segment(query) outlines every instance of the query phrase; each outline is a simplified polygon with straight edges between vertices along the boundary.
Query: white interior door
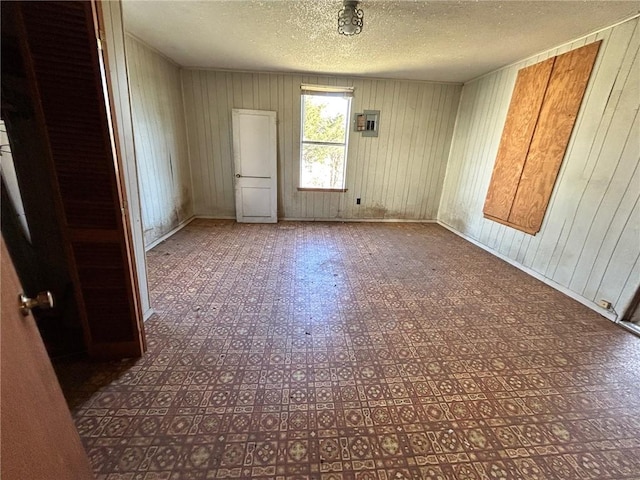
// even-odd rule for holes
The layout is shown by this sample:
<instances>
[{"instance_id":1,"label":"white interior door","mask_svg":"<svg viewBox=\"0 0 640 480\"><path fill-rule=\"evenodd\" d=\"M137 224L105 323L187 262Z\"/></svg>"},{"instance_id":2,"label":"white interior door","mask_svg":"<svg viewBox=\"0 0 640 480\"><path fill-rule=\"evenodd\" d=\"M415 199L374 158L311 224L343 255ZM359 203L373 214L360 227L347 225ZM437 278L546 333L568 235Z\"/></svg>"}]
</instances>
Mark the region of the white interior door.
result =
<instances>
[{"instance_id":1,"label":"white interior door","mask_svg":"<svg viewBox=\"0 0 640 480\"><path fill-rule=\"evenodd\" d=\"M236 217L238 222L253 223L277 223L277 172L276 149L276 112L240 109L233 109L232 116L235 182Z\"/></svg>"}]
</instances>

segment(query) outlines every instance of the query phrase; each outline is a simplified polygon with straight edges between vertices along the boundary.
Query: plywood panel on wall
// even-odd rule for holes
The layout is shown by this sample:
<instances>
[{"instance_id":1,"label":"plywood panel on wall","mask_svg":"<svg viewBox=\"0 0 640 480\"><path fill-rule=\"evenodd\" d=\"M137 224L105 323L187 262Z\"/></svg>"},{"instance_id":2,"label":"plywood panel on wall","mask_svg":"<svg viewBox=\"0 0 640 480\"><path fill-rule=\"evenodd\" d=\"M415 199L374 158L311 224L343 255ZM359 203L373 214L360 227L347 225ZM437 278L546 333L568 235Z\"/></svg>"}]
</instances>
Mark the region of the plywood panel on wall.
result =
<instances>
[{"instance_id":1,"label":"plywood panel on wall","mask_svg":"<svg viewBox=\"0 0 640 480\"><path fill-rule=\"evenodd\" d=\"M617 312L622 313L640 284L637 272L640 259L640 216L637 209L640 201L640 123L638 118L640 81L639 49L640 35L637 17L621 24L487 75L464 86L439 213L440 221L517 264L534 272L552 284L566 289L593 306L600 299L611 300ZM482 210L518 70L602 39L600 52L593 71L540 232L534 237L484 218Z\"/></svg>"},{"instance_id":2,"label":"plywood panel on wall","mask_svg":"<svg viewBox=\"0 0 640 480\"><path fill-rule=\"evenodd\" d=\"M278 211L283 218L320 219L394 219L433 220L436 216L461 87L457 85L420 82L286 74L248 73L186 69L182 71L182 77L191 161L195 215L235 218L230 121L232 108L276 110L278 117ZM346 180L347 193L297 191L299 177L300 87L302 83L328 85L353 86L355 90L351 113L368 109L381 110L380 135L376 138L367 138L350 131ZM356 205L356 198L361 198L361 205Z\"/></svg>"},{"instance_id":3,"label":"plywood panel on wall","mask_svg":"<svg viewBox=\"0 0 640 480\"><path fill-rule=\"evenodd\" d=\"M193 216L189 159L183 101L179 67L133 37L127 35L126 44L132 104L133 127L140 191L145 246L150 244Z\"/></svg>"},{"instance_id":4,"label":"plywood panel on wall","mask_svg":"<svg viewBox=\"0 0 640 480\"><path fill-rule=\"evenodd\" d=\"M574 125L601 41L598 41L556 57L551 76L536 128L508 220L510 224L519 226L528 233L535 233L539 231Z\"/></svg>"},{"instance_id":5,"label":"plywood panel on wall","mask_svg":"<svg viewBox=\"0 0 640 480\"><path fill-rule=\"evenodd\" d=\"M543 62L521 69L518 73L505 124L484 208L485 215L499 219L508 219L529 150L555 59L551 58Z\"/></svg>"},{"instance_id":6,"label":"plywood panel on wall","mask_svg":"<svg viewBox=\"0 0 640 480\"><path fill-rule=\"evenodd\" d=\"M485 217L530 234L536 234L540 229L552 191L581 103L600 44L599 41L526 68L519 71L488 191L484 209Z\"/></svg>"}]
</instances>

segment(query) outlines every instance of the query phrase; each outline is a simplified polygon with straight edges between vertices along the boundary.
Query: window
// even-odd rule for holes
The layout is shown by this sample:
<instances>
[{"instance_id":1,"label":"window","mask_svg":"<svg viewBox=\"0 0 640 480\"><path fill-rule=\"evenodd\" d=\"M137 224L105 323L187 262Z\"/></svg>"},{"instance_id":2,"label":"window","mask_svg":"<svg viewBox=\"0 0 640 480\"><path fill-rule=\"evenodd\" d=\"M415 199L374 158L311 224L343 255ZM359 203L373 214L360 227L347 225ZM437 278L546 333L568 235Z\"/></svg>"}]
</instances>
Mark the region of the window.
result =
<instances>
[{"instance_id":1,"label":"window","mask_svg":"<svg viewBox=\"0 0 640 480\"><path fill-rule=\"evenodd\" d=\"M348 123L353 88L301 85L301 92L301 150L300 173L300 189L345 190L346 157L348 141Z\"/></svg>"}]
</instances>

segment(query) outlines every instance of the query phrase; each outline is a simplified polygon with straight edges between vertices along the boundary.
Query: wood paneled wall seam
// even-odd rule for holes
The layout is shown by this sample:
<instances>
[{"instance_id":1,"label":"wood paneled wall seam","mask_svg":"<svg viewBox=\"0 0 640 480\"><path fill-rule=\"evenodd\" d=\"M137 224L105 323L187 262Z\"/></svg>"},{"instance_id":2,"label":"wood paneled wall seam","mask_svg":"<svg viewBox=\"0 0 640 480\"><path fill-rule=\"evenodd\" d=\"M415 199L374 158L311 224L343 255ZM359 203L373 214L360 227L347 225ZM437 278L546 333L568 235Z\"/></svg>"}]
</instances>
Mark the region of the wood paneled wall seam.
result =
<instances>
[{"instance_id":1,"label":"wood paneled wall seam","mask_svg":"<svg viewBox=\"0 0 640 480\"><path fill-rule=\"evenodd\" d=\"M598 299L610 300L617 312L622 313L640 285L640 120L638 116L640 92L640 22L636 17L630 20L475 80L464 86L456 130L453 140L438 220L455 230L582 297L595 308ZM540 232L534 237L483 218L482 208L516 76L519 69L598 40L603 41L547 212Z\"/></svg>"},{"instance_id":2,"label":"wood paneled wall seam","mask_svg":"<svg viewBox=\"0 0 640 480\"><path fill-rule=\"evenodd\" d=\"M436 218L461 85L327 76L183 69L182 74L192 172L195 214L205 216L235 216L231 142L231 108L274 110L278 116L278 209L280 217L315 219L339 218L432 220ZM378 138L367 138L350 131L346 179L348 192L298 192L300 112L300 87L301 83L328 85L353 86L356 90L350 114L366 109L381 110L380 133ZM356 206L356 198L362 198L362 203Z\"/></svg>"},{"instance_id":3,"label":"wood paneled wall seam","mask_svg":"<svg viewBox=\"0 0 640 480\"><path fill-rule=\"evenodd\" d=\"M133 125L140 191L145 245L149 245L193 216L193 206L190 169L183 98L180 74L180 68L132 36L127 35L126 42L132 105Z\"/></svg>"}]
</instances>

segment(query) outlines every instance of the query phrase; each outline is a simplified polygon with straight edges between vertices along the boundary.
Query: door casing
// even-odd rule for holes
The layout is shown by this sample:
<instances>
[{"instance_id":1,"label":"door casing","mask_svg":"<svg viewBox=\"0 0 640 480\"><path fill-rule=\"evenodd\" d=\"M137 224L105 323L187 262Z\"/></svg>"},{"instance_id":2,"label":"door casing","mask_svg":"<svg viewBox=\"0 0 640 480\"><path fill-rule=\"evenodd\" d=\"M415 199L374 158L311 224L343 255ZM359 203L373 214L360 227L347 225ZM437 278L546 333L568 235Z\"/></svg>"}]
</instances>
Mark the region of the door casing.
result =
<instances>
[{"instance_id":1,"label":"door casing","mask_svg":"<svg viewBox=\"0 0 640 480\"><path fill-rule=\"evenodd\" d=\"M270 111L239 109L233 109L232 114L233 140L233 150L235 181L236 218L238 222L247 223L277 223L277 149L276 112Z\"/></svg>"}]
</instances>

